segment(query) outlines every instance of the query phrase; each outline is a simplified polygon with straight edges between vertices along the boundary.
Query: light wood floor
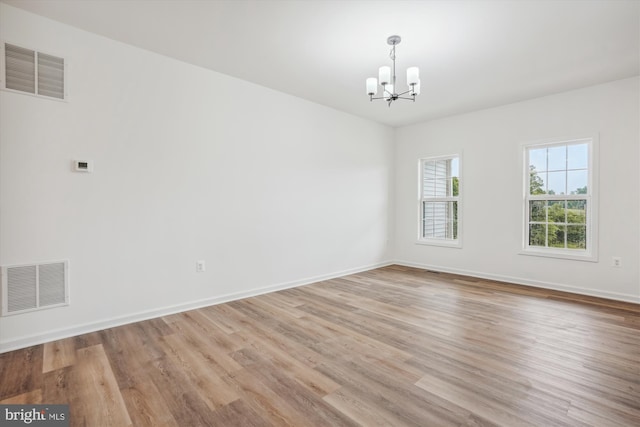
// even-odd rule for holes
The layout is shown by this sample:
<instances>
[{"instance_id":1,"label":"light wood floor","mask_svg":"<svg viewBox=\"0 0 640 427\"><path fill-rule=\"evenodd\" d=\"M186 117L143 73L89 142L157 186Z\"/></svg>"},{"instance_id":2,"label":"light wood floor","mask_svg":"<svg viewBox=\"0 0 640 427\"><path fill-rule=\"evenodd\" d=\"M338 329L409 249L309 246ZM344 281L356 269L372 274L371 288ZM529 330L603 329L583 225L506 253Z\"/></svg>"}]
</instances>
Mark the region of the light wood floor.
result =
<instances>
[{"instance_id":1,"label":"light wood floor","mask_svg":"<svg viewBox=\"0 0 640 427\"><path fill-rule=\"evenodd\" d=\"M588 426L607 427L640 425L640 306L397 266L391 266L320 283L92 333L0 355L0 403L69 403L73 426L331 426L347 425L380 426Z\"/></svg>"}]
</instances>

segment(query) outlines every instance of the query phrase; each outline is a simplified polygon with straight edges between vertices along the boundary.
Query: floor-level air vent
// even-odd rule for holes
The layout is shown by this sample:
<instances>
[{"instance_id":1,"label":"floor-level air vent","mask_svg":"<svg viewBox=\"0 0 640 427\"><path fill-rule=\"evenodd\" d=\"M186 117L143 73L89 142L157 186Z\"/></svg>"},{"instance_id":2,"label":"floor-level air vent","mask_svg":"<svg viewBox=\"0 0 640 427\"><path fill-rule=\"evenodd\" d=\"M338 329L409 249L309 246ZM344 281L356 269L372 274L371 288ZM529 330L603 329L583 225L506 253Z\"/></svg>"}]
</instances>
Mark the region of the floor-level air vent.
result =
<instances>
[{"instance_id":1,"label":"floor-level air vent","mask_svg":"<svg viewBox=\"0 0 640 427\"><path fill-rule=\"evenodd\" d=\"M29 265L8 266L2 267L2 315L4 316L42 309L65 305L69 303L68 280L68 261L54 262Z\"/></svg>"}]
</instances>

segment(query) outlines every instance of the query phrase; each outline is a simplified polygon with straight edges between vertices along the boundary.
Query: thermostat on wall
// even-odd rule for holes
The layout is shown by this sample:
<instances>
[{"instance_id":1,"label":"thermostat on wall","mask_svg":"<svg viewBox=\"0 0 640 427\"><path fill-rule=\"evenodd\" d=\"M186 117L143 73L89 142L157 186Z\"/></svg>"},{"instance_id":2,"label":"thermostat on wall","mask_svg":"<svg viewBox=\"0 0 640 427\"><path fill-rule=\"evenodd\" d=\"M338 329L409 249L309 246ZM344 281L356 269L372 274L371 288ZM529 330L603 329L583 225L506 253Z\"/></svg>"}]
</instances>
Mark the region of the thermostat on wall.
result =
<instances>
[{"instance_id":1,"label":"thermostat on wall","mask_svg":"<svg viewBox=\"0 0 640 427\"><path fill-rule=\"evenodd\" d=\"M89 160L75 160L74 163L74 167L75 171L80 172L92 172L93 170L93 162Z\"/></svg>"}]
</instances>

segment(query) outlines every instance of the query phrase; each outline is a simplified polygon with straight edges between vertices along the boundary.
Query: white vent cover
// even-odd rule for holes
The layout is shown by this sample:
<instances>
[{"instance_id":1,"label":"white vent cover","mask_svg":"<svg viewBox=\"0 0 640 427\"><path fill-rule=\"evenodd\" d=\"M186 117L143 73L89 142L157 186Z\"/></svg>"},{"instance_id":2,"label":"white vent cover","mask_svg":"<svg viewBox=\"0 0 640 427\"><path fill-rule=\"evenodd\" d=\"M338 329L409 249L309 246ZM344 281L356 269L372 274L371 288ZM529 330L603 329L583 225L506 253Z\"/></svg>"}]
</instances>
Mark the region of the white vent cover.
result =
<instances>
[{"instance_id":1,"label":"white vent cover","mask_svg":"<svg viewBox=\"0 0 640 427\"><path fill-rule=\"evenodd\" d=\"M4 316L57 306L68 305L69 300L68 285L68 261L55 262L29 265L10 266L2 267L2 315Z\"/></svg>"},{"instance_id":2,"label":"white vent cover","mask_svg":"<svg viewBox=\"0 0 640 427\"><path fill-rule=\"evenodd\" d=\"M4 43L4 68L4 88L30 94L60 99L65 99L65 59L6 43Z\"/></svg>"}]
</instances>

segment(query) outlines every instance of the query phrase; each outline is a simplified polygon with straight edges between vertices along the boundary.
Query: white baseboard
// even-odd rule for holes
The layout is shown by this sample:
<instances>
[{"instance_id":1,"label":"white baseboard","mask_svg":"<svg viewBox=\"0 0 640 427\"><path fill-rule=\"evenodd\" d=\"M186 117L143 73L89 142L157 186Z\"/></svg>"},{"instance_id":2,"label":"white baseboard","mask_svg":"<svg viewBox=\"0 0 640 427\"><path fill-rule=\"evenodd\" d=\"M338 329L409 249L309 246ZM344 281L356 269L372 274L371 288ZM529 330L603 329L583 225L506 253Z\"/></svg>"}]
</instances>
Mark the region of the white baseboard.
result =
<instances>
[{"instance_id":1,"label":"white baseboard","mask_svg":"<svg viewBox=\"0 0 640 427\"><path fill-rule=\"evenodd\" d=\"M44 343L132 323L204 307L242 299L286 289L310 284L386 266L393 264L392 262L381 262L373 264L312 277L273 285L246 291L229 294L140 312L118 317L50 331L7 341L0 341L0 353L6 352Z\"/></svg>"},{"instance_id":2,"label":"white baseboard","mask_svg":"<svg viewBox=\"0 0 640 427\"><path fill-rule=\"evenodd\" d=\"M395 264L434 271L463 275L492 280L580 294L634 303L640 303L640 297L632 295L581 288L557 283L539 281L510 276L424 264L401 260L394 260L307 278L240 292L144 311L127 315L45 332L7 341L0 341L0 353L6 352L61 339L141 321L204 307L242 299L282 290L301 286Z\"/></svg>"},{"instance_id":3,"label":"white baseboard","mask_svg":"<svg viewBox=\"0 0 640 427\"><path fill-rule=\"evenodd\" d=\"M431 265L400 260L395 260L392 264L423 269L440 272L456 274L509 283L524 285L553 290L562 291L578 294L634 303L640 303L640 296L582 288L558 283L533 280L517 277L468 270Z\"/></svg>"}]
</instances>

